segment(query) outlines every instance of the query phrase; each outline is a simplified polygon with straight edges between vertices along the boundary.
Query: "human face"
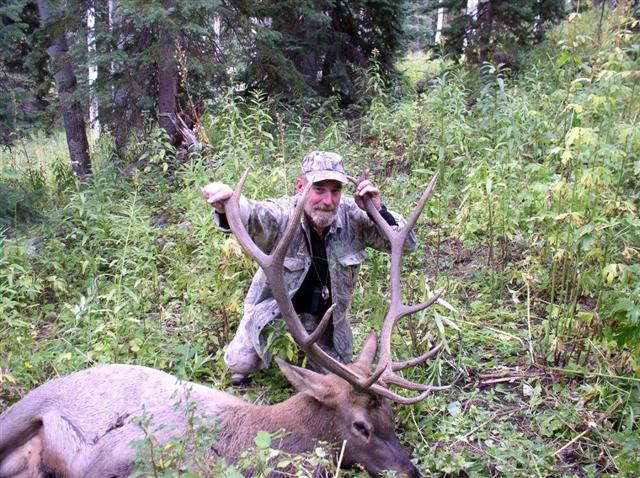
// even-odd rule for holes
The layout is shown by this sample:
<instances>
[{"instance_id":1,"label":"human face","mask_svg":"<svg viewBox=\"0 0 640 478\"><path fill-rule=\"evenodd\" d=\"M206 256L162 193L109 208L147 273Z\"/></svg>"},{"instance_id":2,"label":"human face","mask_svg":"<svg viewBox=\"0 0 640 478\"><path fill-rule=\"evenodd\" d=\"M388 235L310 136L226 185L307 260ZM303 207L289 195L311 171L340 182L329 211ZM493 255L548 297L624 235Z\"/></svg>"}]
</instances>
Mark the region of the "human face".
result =
<instances>
[{"instance_id":1,"label":"human face","mask_svg":"<svg viewBox=\"0 0 640 478\"><path fill-rule=\"evenodd\" d=\"M313 184L310 190L304 209L307 218L311 225L316 231L320 232L332 223L335 217L341 199L342 183L334 180L325 180ZM295 186L299 193L304 189L307 180L300 178Z\"/></svg>"}]
</instances>

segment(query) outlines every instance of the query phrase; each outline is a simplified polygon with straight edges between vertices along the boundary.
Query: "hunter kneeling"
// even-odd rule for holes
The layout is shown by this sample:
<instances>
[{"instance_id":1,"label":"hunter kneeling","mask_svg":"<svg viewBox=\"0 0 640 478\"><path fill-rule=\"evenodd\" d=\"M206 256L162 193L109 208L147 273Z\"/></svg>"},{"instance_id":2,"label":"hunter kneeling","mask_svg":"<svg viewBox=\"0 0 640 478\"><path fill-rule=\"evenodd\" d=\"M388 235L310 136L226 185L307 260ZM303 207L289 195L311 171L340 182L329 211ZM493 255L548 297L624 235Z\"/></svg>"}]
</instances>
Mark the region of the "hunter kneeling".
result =
<instances>
[{"instance_id":1,"label":"hunter kneeling","mask_svg":"<svg viewBox=\"0 0 640 478\"><path fill-rule=\"evenodd\" d=\"M314 330L327 310L334 305L331 322L318 343L329 355L343 363L350 363L352 358L352 333L347 317L347 311L355 286L360 267L366 256L366 247L389 251L389 243L365 208L364 198L368 197L386 222L396 230L405 224L405 219L384 207L379 190L369 179L369 171L365 170L364 179L359 182L354 197L344 196L342 192L344 184L348 183L341 156L334 152L314 151L304 157L300 174L295 183L296 196L255 202L243 196L239 199L241 219L252 239L262 251L270 252L283 232L305 187L312 183L304 208L303 217L287 251L284 262L285 282L296 311L309 334ZM260 268L253 279L244 303L244 313L234 337L226 350L225 361L230 368L233 385L241 385L248 382L249 374L269 365L270 357L265 351L261 331L281 313L263 272ZM216 181L202 188L203 197L214 207L216 221L222 232L231 232L225 212L225 205L233 192L230 186ZM412 230L404 244L405 251L415 250L415 234ZM311 362L311 369L319 368Z\"/></svg>"}]
</instances>

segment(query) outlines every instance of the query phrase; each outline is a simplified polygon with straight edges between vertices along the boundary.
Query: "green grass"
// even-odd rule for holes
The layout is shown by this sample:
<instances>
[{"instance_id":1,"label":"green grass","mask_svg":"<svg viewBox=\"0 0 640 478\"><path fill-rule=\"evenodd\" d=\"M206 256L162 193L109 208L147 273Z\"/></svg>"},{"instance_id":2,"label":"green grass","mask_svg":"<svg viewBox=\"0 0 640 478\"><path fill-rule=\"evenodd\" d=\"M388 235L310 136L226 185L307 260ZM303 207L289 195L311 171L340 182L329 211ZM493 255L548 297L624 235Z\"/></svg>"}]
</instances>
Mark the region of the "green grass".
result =
<instances>
[{"instance_id":1,"label":"green grass","mask_svg":"<svg viewBox=\"0 0 640 478\"><path fill-rule=\"evenodd\" d=\"M425 94L398 99L374 83L378 93L362 118L348 121L337 116L332 104L319 105L316 115L305 118L292 111L276 113L260 95L243 101L230 98L224 109L204 118L209 142L203 154L183 162L176 159L159 131L139 140L124 163L145 157L141 167L125 178L109 152L108 141L95 154L96 173L89 184L79 186L69 175L62 136L39 137L3 154L0 186L11 192L0 201L0 410L48 378L102 362L139 363L167 370L182 377L224 388L229 385L221 354L241 315L242 302L255 265L242 254L236 242L216 231L209 206L200 198L199 187L214 179L234 184L247 166L253 169L245 193L256 198L277 196L290 189L303 154L312 149L336 149L342 153L352 174L370 166L388 206L408 215L434 171L441 173L436 192L423 214L418 230L420 250L406 258L404 292L408 302L418 302L446 284L445 302L407 321L394 341L399 356L407 357L442 339L448 347L426 367L407 372L413 380L445 384L460 376L453 388L412 407L396 406L399 430L425 476L640 476L640 444L637 418L640 412L640 231L638 92L638 35L623 9L609 13L600 43L596 39L597 14L582 14L559 26L527 59L521 72L510 77L485 69L479 78L461 67L442 70L422 57L405 64L412 82L428 68L431 81ZM388 257L372 252L365 263L351 311L357 345L381 319L386 305ZM249 399L274 402L288 395L283 378L273 369L256 374L257 387L246 392ZM296 348L286 339L276 341L275 351L303 361Z\"/></svg>"},{"instance_id":2,"label":"green grass","mask_svg":"<svg viewBox=\"0 0 640 478\"><path fill-rule=\"evenodd\" d=\"M426 78L430 78L437 75L439 71L446 65L443 61L434 59L431 54L423 51L413 51L404 56L396 65L399 71L401 71L408 82L414 87L422 80Z\"/></svg>"}]
</instances>

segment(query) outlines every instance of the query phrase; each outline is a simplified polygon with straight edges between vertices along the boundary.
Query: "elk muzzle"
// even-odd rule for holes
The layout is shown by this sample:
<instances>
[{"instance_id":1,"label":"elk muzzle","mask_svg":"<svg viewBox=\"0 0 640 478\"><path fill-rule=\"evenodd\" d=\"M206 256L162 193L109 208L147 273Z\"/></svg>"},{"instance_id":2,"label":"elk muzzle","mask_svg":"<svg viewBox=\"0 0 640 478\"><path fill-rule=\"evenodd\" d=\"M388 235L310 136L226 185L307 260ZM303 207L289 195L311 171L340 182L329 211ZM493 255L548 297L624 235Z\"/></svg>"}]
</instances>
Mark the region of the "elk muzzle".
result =
<instances>
[{"instance_id":1,"label":"elk muzzle","mask_svg":"<svg viewBox=\"0 0 640 478\"><path fill-rule=\"evenodd\" d=\"M394 471L398 477L409 478L419 478L422 476L418 470L411 461L411 457L407 451L400 443L394 435L391 439L387 436L384 440L376 439L372 440L369 447L360 450L356 449L349 449L348 444L345 456L345 464L349 466L358 463L363 466L368 473L374 477L378 477L385 471Z\"/></svg>"}]
</instances>

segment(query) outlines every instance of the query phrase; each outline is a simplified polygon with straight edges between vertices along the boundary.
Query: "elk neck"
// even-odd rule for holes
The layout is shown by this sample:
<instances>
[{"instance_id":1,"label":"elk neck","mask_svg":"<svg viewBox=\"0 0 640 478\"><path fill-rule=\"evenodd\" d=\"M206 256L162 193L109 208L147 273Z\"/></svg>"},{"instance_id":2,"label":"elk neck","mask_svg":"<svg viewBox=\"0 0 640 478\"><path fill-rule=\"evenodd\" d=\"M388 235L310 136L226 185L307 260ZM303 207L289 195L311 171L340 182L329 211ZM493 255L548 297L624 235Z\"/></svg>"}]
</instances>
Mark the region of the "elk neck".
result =
<instances>
[{"instance_id":1,"label":"elk neck","mask_svg":"<svg viewBox=\"0 0 640 478\"><path fill-rule=\"evenodd\" d=\"M298 393L286 401L272 405L262 405L248 404L230 407L220 416L221 428L217 449L218 453L226 456L236 455L241 451L253 446L255 437L258 431L262 430L272 433L285 429L285 436L273 442L272 447L293 453L297 453L312 449L321 441L332 443L336 442L338 426L335 413L310 396L304 393Z\"/></svg>"}]
</instances>

